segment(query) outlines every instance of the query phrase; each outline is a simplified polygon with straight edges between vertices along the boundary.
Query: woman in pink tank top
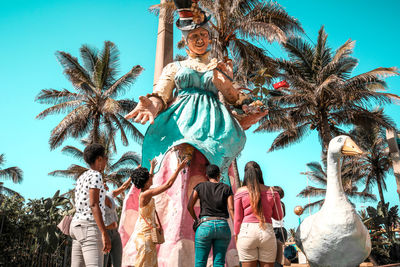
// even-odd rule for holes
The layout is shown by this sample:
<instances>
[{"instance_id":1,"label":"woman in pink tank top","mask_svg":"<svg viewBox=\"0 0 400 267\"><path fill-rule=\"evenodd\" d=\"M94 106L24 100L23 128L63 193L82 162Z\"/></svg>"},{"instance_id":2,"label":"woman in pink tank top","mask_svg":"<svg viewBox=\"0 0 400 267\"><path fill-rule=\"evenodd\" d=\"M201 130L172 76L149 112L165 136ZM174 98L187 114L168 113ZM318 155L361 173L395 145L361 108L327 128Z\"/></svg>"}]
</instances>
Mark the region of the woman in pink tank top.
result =
<instances>
[{"instance_id":1,"label":"woman in pink tank top","mask_svg":"<svg viewBox=\"0 0 400 267\"><path fill-rule=\"evenodd\" d=\"M234 197L234 209L235 207L234 226L235 236L237 240L237 246L239 257L243 267L256 267L258 264L262 267L273 267L276 256L276 241L271 218L277 220L281 220L283 216L281 208L280 198L278 193L271 190L263 184L263 179L260 167L256 162L251 161L246 164L243 186L238 189Z\"/></svg>"}]
</instances>

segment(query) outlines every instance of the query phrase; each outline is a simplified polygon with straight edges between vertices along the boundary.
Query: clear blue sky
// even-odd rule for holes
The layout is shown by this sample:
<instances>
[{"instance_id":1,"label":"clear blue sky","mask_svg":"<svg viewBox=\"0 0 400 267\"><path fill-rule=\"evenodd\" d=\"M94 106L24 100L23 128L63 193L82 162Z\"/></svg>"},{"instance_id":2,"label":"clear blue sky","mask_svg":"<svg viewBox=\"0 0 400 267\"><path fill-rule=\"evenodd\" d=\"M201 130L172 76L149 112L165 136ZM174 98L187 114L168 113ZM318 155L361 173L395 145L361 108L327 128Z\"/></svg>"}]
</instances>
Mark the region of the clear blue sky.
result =
<instances>
[{"instance_id":1,"label":"clear blue sky","mask_svg":"<svg viewBox=\"0 0 400 267\"><path fill-rule=\"evenodd\" d=\"M3 167L18 166L24 171L24 181L17 185L5 181L6 186L21 193L26 198L50 197L58 188L63 192L73 187L73 180L46 175L56 169L64 169L76 161L60 153L60 148L50 152L48 141L50 132L63 116L54 116L41 120L35 120L35 116L48 106L33 102L40 89L48 88L73 90L65 76L53 53L58 50L66 51L77 57L81 44L88 44L101 48L105 40L110 40L117 45L121 53L121 73L125 73L133 66L138 64L146 68L126 96L137 100L139 96L150 92L152 88L157 26L158 19L147 11L148 7L158 1L114 0L40 0L34 1L22 0L2 1L0 3L0 71L0 112L1 116L0 145L0 153L5 153L7 161ZM309 0L299 1L283 0L278 2L293 16L299 19L310 38L315 42L319 28L325 24L329 45L335 49L350 38L357 41L354 56L360 60L354 75L379 67L399 66L398 44L400 43L398 14L400 10L400 2L396 0L378 1L364 0L341 1L329 0L325 1ZM284 199L288 212L286 220L288 227L296 227L298 218L292 212L294 206L306 204L307 200L295 197L306 185L306 177L299 173L306 170L306 163L320 160L320 146L316 134L311 134L300 143L289 148L271 153L266 153L276 134L254 133L248 132L248 141L239 161L239 169L242 174L245 162L252 160L259 162L264 173L264 178L269 185L279 185L284 188L286 195ZM388 190L384 197L393 204L398 204L394 176L387 177ZM387 78L390 92L400 94L400 77ZM392 105L385 108L387 113L399 124L400 120L400 106ZM275 57L283 57L282 53L277 43L266 47ZM119 155L130 150L139 152L139 146L132 142L129 147L118 146ZM63 145L79 145L76 141L69 139ZM175 40L180 40L180 33L175 30ZM138 126L144 134L145 127ZM358 203L359 207L366 204Z\"/></svg>"}]
</instances>

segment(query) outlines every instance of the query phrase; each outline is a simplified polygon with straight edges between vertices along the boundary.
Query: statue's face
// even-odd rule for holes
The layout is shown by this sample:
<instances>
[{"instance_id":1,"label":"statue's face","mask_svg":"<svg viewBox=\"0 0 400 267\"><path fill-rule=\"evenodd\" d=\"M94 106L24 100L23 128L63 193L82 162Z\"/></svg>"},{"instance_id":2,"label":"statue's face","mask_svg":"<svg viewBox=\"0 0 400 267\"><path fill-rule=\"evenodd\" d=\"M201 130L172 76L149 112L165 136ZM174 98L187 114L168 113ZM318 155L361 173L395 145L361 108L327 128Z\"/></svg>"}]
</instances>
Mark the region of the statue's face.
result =
<instances>
[{"instance_id":1,"label":"statue's face","mask_svg":"<svg viewBox=\"0 0 400 267\"><path fill-rule=\"evenodd\" d=\"M192 53L199 54L199 55L204 54L207 50L210 41L209 37L209 33L206 29L202 28L198 28L193 30L188 34L187 39L187 45L189 49Z\"/></svg>"}]
</instances>

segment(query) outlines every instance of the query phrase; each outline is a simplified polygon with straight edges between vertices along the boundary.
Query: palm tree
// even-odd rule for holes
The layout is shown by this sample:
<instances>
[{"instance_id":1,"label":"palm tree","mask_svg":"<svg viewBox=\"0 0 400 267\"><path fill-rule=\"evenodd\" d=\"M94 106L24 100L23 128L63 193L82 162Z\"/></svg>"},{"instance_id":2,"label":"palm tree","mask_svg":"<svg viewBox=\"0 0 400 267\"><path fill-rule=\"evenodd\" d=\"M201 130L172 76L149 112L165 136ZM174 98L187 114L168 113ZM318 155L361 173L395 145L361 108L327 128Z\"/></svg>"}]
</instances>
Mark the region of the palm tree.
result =
<instances>
[{"instance_id":1,"label":"palm tree","mask_svg":"<svg viewBox=\"0 0 400 267\"><path fill-rule=\"evenodd\" d=\"M19 167L13 166L15 167L11 167L4 169L0 169L0 178L5 179L3 180L9 179L14 183L21 183L23 179L23 172ZM5 187L3 182L0 182L0 195L4 195L3 194L11 196L16 196L22 198L22 196L17 192L9 188ZM4 154L0 154L0 166L2 166L5 162L5 158Z\"/></svg>"},{"instance_id":2,"label":"palm tree","mask_svg":"<svg viewBox=\"0 0 400 267\"><path fill-rule=\"evenodd\" d=\"M40 103L45 104L54 104L40 113L35 118L42 119L51 114L56 114L66 112L68 113L60 123L52 130L49 142L51 150L61 145L66 138L70 136L77 138L81 137L87 133L90 133L90 138L92 142L98 142L100 134L103 128L112 140L112 148L116 151L114 136L118 130L121 135L121 139L124 145L128 144L128 133L133 137L136 142L142 142L143 136L133 124L125 119L123 115L129 112L136 106L137 102L127 99L116 100L115 98L124 92L135 80L144 68L136 64L130 71L119 78L116 77L119 60L119 52L116 46L112 42L106 41L103 50L99 52L97 49L84 45L80 48L80 53L83 64L82 67L78 61L78 59L65 52L59 51L56 54L58 60L64 69L64 73L71 82L77 92L75 93L68 90L43 89L37 96L35 100Z\"/></svg>"},{"instance_id":3,"label":"palm tree","mask_svg":"<svg viewBox=\"0 0 400 267\"><path fill-rule=\"evenodd\" d=\"M392 169L390 168L391 162L388 150L388 146L385 134L385 130L375 123L370 123L363 126L356 126L350 133L365 152L367 152L364 157L360 158L364 174L366 179L365 184L365 191L369 191L374 184L377 185L381 203L385 203L383 192L383 190L387 191L385 180L386 176Z\"/></svg>"},{"instance_id":4,"label":"palm tree","mask_svg":"<svg viewBox=\"0 0 400 267\"><path fill-rule=\"evenodd\" d=\"M397 95L378 91L386 88L385 77L399 74L396 68L379 68L351 77L351 73L359 61L351 56L355 42L349 40L333 53L327 45L327 35L323 27L320 28L317 45L311 45L302 38L298 37L291 37L283 46L288 53L290 60L281 59L276 62L282 71L281 76L289 83L290 88L281 90L282 96L271 97L276 106L269 109L269 115L262 120L256 131L281 131L270 147L270 151L288 146L292 143L300 141L304 136L312 130L317 130L323 148L327 148L329 141L335 136L345 132L339 127L365 123L371 121L387 128L394 128L394 123L382 113L370 109L376 104L382 105L391 102L392 98L400 99Z\"/></svg>"},{"instance_id":5,"label":"palm tree","mask_svg":"<svg viewBox=\"0 0 400 267\"><path fill-rule=\"evenodd\" d=\"M210 22L212 31L213 51L216 57L220 59L229 56L234 60L235 72L235 80L239 82L246 83L250 74L253 74L260 69L264 68L268 68L268 73L274 76L277 71L276 65L273 59L267 56L266 51L253 43L263 41L284 43L288 35L297 32L304 32L298 20L292 17L277 3L272 1L246 0L229 1L225 0L200 0L199 2L205 10L211 14L212 18ZM172 0L170 0L164 3L150 7L150 11L159 14L160 8L166 8L166 16L172 23L175 7Z\"/></svg>"},{"instance_id":6,"label":"palm tree","mask_svg":"<svg viewBox=\"0 0 400 267\"><path fill-rule=\"evenodd\" d=\"M358 184L364 181L363 169L357 158L343 157L343 163L341 169L341 173L342 183L346 196L351 199L360 199L364 201L376 200L375 195L370 193L366 190L359 192L357 184ZM311 171L303 172L301 174L305 175L312 181L322 186L322 187L307 186L296 196L305 198L312 197L322 197L322 199L309 203L303 207L304 209L311 208L309 209L319 208L322 206L326 192L327 179L327 175L326 171L327 167L326 162L326 157L323 157L323 166L317 162L311 162L306 165Z\"/></svg>"},{"instance_id":7,"label":"palm tree","mask_svg":"<svg viewBox=\"0 0 400 267\"><path fill-rule=\"evenodd\" d=\"M111 149L111 139L109 139L107 135L102 134L100 138L100 143L105 146L106 154L108 158L108 162L104 171L103 175L104 181L112 185L117 188L121 186L126 179L130 177L131 173L135 167L139 165L141 161L141 157L137 153L130 151L123 154L118 160L114 161L113 158L113 153ZM85 172L88 168L81 165L72 164L65 170L56 170L49 173L49 175L54 176L68 177L69 178L78 179L81 174ZM84 163L83 155L83 151L73 146L65 146L61 151L65 154L73 157L79 160ZM89 144L91 140L82 140L81 143L85 146Z\"/></svg>"}]
</instances>

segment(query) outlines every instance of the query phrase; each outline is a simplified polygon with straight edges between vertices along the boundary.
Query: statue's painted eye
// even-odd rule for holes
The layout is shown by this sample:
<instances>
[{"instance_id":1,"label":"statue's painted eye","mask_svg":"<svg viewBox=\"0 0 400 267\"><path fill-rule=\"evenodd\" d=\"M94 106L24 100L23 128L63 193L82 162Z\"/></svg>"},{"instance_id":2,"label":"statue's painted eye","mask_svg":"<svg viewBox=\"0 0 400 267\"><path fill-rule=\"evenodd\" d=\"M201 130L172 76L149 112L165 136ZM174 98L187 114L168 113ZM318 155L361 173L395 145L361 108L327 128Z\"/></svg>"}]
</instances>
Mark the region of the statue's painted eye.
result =
<instances>
[{"instance_id":1,"label":"statue's painted eye","mask_svg":"<svg viewBox=\"0 0 400 267\"><path fill-rule=\"evenodd\" d=\"M342 137L339 137L338 140L338 142L341 142L342 141Z\"/></svg>"}]
</instances>

